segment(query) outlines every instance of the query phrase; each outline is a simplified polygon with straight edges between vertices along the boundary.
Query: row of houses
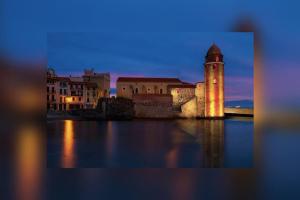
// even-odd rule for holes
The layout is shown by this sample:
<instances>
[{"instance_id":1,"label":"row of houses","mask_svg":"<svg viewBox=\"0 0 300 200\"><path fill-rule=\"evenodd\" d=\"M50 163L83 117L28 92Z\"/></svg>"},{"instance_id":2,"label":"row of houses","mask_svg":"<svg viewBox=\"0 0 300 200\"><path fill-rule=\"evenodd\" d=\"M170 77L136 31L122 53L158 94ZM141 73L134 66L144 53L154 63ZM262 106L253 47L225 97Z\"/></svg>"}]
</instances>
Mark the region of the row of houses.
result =
<instances>
[{"instance_id":1,"label":"row of houses","mask_svg":"<svg viewBox=\"0 0 300 200\"><path fill-rule=\"evenodd\" d=\"M79 77L73 77L71 76L67 77L57 76L52 68L47 69L47 111L65 111L79 109L90 109L95 108L100 97L110 97L110 73L96 73L92 70L85 70L83 75Z\"/></svg>"}]
</instances>

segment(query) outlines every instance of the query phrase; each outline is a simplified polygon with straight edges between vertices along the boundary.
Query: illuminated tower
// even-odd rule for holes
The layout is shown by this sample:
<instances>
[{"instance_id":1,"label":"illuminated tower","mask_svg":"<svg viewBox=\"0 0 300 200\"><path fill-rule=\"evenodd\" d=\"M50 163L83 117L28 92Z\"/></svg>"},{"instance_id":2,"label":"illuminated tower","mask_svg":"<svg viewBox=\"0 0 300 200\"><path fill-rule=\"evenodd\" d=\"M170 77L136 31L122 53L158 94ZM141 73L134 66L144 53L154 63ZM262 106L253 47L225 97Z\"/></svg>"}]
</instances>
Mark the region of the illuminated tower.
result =
<instances>
[{"instance_id":1,"label":"illuminated tower","mask_svg":"<svg viewBox=\"0 0 300 200\"><path fill-rule=\"evenodd\" d=\"M205 117L224 117L224 69L223 56L220 49L214 43L209 49L205 58L205 113Z\"/></svg>"}]
</instances>

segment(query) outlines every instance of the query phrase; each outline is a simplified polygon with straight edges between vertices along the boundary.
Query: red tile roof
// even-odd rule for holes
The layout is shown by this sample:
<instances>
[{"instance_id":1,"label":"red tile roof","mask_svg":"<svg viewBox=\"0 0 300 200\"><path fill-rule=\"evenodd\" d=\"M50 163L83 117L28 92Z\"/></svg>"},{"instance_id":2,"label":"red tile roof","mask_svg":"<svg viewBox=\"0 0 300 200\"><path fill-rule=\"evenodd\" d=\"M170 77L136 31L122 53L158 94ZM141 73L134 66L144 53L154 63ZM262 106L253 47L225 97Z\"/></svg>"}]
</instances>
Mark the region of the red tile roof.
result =
<instances>
[{"instance_id":1,"label":"red tile roof","mask_svg":"<svg viewBox=\"0 0 300 200\"><path fill-rule=\"evenodd\" d=\"M180 82L182 81L177 78L162 78L146 77L119 77L117 80L117 82L173 82L171 83L175 82L182 83Z\"/></svg>"},{"instance_id":2,"label":"red tile roof","mask_svg":"<svg viewBox=\"0 0 300 200\"><path fill-rule=\"evenodd\" d=\"M193 84L184 84L182 85L169 85L166 87L171 88L193 88L197 87Z\"/></svg>"}]
</instances>

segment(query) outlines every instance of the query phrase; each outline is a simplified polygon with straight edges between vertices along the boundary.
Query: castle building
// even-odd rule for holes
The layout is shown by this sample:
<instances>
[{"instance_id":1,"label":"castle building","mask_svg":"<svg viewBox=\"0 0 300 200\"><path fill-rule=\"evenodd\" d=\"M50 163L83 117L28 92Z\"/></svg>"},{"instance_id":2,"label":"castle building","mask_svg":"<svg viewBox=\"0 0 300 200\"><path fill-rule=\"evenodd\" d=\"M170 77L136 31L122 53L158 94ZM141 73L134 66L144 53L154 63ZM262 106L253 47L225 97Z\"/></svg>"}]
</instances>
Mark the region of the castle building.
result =
<instances>
[{"instance_id":1,"label":"castle building","mask_svg":"<svg viewBox=\"0 0 300 200\"><path fill-rule=\"evenodd\" d=\"M184 84L182 81L176 78L161 78L141 77L119 77L117 80L117 95L118 97L122 97L132 99L133 95L136 94L167 94L171 91L168 91L168 86L171 85L180 85Z\"/></svg>"},{"instance_id":2,"label":"castle building","mask_svg":"<svg viewBox=\"0 0 300 200\"><path fill-rule=\"evenodd\" d=\"M60 77L56 75L53 69L49 68L47 71L47 111L64 111L80 109L90 109L95 108L97 104L100 97L109 97L110 83L110 77L109 73L102 74L94 73L86 73L81 77Z\"/></svg>"},{"instance_id":3,"label":"castle building","mask_svg":"<svg viewBox=\"0 0 300 200\"><path fill-rule=\"evenodd\" d=\"M181 105L185 102L189 100L189 98L195 96L195 86L196 85L184 82L177 78L164 78L142 77L119 77L117 80L117 97L121 97L131 99L133 99L133 96L140 95L148 95L148 99L154 96L158 96L173 95L173 103L172 101L173 106L177 107Z\"/></svg>"},{"instance_id":4,"label":"castle building","mask_svg":"<svg viewBox=\"0 0 300 200\"><path fill-rule=\"evenodd\" d=\"M223 56L220 49L214 43L207 52L204 65L204 81L201 81L194 84L184 82L177 78L162 78L140 77L119 77L117 80L117 97L121 97L138 100L137 104L141 104L143 106L137 106L136 109L142 108L142 111L137 110L137 113L143 113L142 117L151 117L156 105L161 108L166 104L166 99L171 99L173 108L171 112L179 112L178 116L185 117L193 117L220 118L224 117L224 67ZM148 110L146 109L147 105L153 105ZM170 95L172 98L166 98L166 95ZM164 112L164 116L171 116L172 114L167 115ZM158 100L161 96L161 102ZM160 112L158 108L156 112ZM159 116L156 113L155 116Z\"/></svg>"}]
</instances>

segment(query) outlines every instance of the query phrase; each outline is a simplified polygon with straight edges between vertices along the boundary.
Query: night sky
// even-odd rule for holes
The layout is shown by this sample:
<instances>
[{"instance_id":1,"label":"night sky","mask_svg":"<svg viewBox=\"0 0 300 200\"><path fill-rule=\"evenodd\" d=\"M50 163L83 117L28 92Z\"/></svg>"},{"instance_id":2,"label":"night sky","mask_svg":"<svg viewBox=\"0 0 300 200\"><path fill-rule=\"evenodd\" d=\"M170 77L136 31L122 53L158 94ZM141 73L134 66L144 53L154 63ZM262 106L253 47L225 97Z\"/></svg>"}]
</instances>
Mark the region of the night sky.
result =
<instances>
[{"instance_id":1,"label":"night sky","mask_svg":"<svg viewBox=\"0 0 300 200\"><path fill-rule=\"evenodd\" d=\"M196 32L186 33L167 32L159 33L135 32L113 32L101 33L49 33L47 38L48 56L48 66L53 67L58 75L67 75L80 76L85 68L93 68L97 72L111 72L111 88L115 88L116 77L123 76L164 77L177 77L184 81L193 83L204 80L204 67L203 69L204 58L208 49L214 42L220 47L224 56L225 66L225 94L226 100L253 100L253 33L235 33L231 32L211 33Z\"/></svg>"},{"instance_id":2,"label":"night sky","mask_svg":"<svg viewBox=\"0 0 300 200\"><path fill-rule=\"evenodd\" d=\"M47 37L53 33L66 32L72 33L77 32L105 32L112 37L123 38L110 33L135 32L168 32L167 40L163 41L167 48L176 52L165 51L159 56L155 50L153 55L146 54L143 64L154 67L173 68L167 72L173 75L182 74L179 67L174 69L178 65L193 69L198 65L201 78L203 54L210 42L198 35L202 40L190 49L183 45L183 41L172 35L181 32L223 32L233 31L236 24L246 19L250 19L257 31L262 49L263 64L265 72L262 79L262 83L266 88L265 97L269 105L299 105L300 93L295 92L295 88L299 88L300 82L299 75L300 71L299 64L300 60L299 51L294 49L300 46L300 30L299 21L300 17L299 6L299 1L291 1L284 3L278 0L270 0L262 1L258 0L248 1L233 0L223 1L175 0L169 1L153 0L149 1L131 0L63 0L42 1L38 0L19 1L15 0L3 0L1 4L1 26L0 49L1 55L17 60L35 61L48 60L47 56L52 56L48 63L55 65L58 71L64 73L68 66L52 63L56 60L48 47ZM230 40L222 40L218 37L213 39L224 51L226 64L225 75L243 79L247 76L240 72L234 75L229 73L230 56L227 52L225 43ZM112 73L118 73L112 69L117 67L116 63L110 66L94 60L86 63L97 70L109 67ZM136 60L141 61L141 55L144 51L138 51L139 59L135 55L127 56L119 52L124 59ZM189 51L193 53L187 55L193 59L170 59L170 55L183 57ZM226 96L248 96L254 92L233 94L227 91ZM186 47L182 49L170 47L167 43L173 41L177 41L176 45ZM121 69L125 69L126 63L135 63L123 60ZM156 45L162 41L147 38ZM193 81L193 77L189 78L183 75L179 78ZM242 70L239 64L231 68ZM82 71L80 66L74 73ZM235 88L235 84L231 90L238 92ZM112 50L105 49L110 55ZM145 48L149 46L138 43ZM122 47L119 51L126 51ZM126 67L129 71L131 65ZM249 65L243 65L245 69ZM154 73L153 69L148 73ZM247 69L245 74L249 75ZM127 37L125 41L130 41ZM84 44L88 46L89 42ZM138 62L136 65L141 66ZM150 59L151 55L154 59Z\"/></svg>"}]
</instances>

